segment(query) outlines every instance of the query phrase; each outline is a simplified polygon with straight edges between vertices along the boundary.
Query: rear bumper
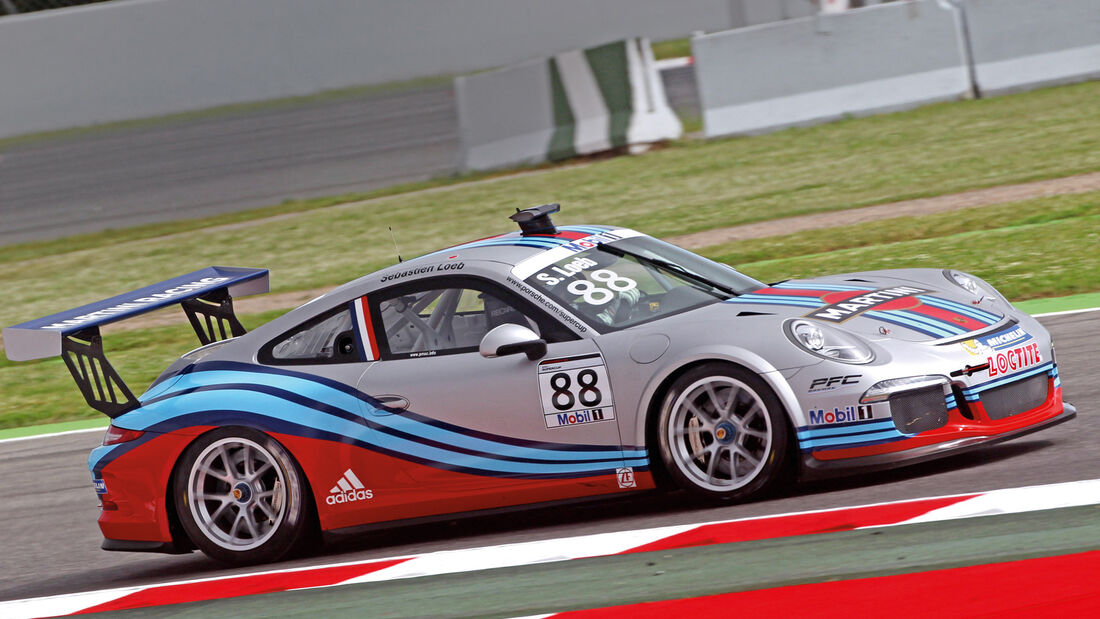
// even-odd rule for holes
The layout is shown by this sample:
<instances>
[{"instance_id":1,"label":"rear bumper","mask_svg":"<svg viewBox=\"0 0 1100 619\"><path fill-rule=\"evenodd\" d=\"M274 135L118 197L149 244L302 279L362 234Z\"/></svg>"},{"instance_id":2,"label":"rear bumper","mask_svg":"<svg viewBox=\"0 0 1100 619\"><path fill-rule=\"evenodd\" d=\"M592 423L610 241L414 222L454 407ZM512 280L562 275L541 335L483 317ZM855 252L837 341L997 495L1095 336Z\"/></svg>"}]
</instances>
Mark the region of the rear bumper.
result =
<instances>
[{"instance_id":1,"label":"rear bumper","mask_svg":"<svg viewBox=\"0 0 1100 619\"><path fill-rule=\"evenodd\" d=\"M866 456L851 459L821 460L808 453L803 453L800 480L810 480L823 478L844 474L890 469L967 452L975 449L1010 440L1063 423L1076 417L1076 408L1068 403L1064 403L1062 413L1031 425L998 434L985 436L972 436L913 448L905 450Z\"/></svg>"}]
</instances>

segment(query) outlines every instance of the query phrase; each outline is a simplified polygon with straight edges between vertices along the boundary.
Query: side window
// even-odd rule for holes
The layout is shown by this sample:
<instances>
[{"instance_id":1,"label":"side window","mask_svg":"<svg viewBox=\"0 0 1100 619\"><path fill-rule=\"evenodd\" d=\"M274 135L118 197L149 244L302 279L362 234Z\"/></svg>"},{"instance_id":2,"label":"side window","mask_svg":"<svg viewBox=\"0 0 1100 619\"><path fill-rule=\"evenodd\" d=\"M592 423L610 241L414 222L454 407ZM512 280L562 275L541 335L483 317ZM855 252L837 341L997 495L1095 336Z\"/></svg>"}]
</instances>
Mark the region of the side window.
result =
<instances>
[{"instance_id":1,"label":"side window","mask_svg":"<svg viewBox=\"0 0 1100 619\"><path fill-rule=\"evenodd\" d=\"M484 335L497 326L509 323L524 325L550 343L577 339L576 335L531 303L492 283L480 278L464 276L447 276L398 285L370 295L371 319L383 357L400 358L471 352L476 351Z\"/></svg>"},{"instance_id":2,"label":"side window","mask_svg":"<svg viewBox=\"0 0 1100 619\"><path fill-rule=\"evenodd\" d=\"M352 319L351 310L345 306L321 315L291 330L263 347L260 352L260 360L265 363L282 364L332 363L358 361L359 357L356 351L355 337L352 328Z\"/></svg>"},{"instance_id":3,"label":"side window","mask_svg":"<svg viewBox=\"0 0 1100 619\"><path fill-rule=\"evenodd\" d=\"M490 293L472 288L455 287L451 288L437 288L382 297L378 309L390 354L396 356L418 356L451 352L475 351L484 335L500 324L514 323L526 326L539 334L540 326L510 304Z\"/></svg>"}]
</instances>

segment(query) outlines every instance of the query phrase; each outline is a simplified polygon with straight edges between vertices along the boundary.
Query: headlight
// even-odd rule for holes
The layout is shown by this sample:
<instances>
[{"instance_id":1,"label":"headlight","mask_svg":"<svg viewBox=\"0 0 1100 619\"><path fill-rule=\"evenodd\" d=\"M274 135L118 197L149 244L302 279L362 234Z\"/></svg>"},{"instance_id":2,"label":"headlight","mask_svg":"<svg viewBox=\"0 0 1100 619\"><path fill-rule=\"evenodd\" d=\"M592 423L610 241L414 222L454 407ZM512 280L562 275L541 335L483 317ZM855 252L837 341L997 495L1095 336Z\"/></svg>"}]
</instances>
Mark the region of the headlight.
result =
<instances>
[{"instance_id":1,"label":"headlight","mask_svg":"<svg viewBox=\"0 0 1100 619\"><path fill-rule=\"evenodd\" d=\"M988 292L985 290L970 276L960 272L952 270L944 271L945 276L951 281L969 292L975 296L981 297L988 296Z\"/></svg>"},{"instance_id":2,"label":"headlight","mask_svg":"<svg viewBox=\"0 0 1100 619\"><path fill-rule=\"evenodd\" d=\"M814 355L831 360L854 364L866 364L873 360L874 356L869 346L856 336L822 324L818 324L805 320L794 320L786 323L786 332L789 339L798 347Z\"/></svg>"},{"instance_id":3,"label":"headlight","mask_svg":"<svg viewBox=\"0 0 1100 619\"><path fill-rule=\"evenodd\" d=\"M988 299L992 301L1004 304L1009 305L1008 301L992 286L988 283L974 276L953 270L943 270L943 274L947 280L963 289L972 295L981 299Z\"/></svg>"}]
</instances>

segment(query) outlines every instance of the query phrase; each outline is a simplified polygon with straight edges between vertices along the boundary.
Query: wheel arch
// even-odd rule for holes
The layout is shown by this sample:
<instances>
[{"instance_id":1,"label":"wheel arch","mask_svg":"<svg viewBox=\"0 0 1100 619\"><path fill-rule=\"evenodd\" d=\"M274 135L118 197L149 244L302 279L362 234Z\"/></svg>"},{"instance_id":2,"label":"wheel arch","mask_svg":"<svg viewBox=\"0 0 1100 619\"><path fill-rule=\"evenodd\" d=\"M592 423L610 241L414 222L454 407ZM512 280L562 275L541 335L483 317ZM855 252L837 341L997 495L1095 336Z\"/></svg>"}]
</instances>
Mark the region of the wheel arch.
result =
<instances>
[{"instance_id":1,"label":"wheel arch","mask_svg":"<svg viewBox=\"0 0 1100 619\"><path fill-rule=\"evenodd\" d=\"M642 396L634 430L634 441L645 445L653 473L659 482L666 481L666 475L659 457L655 459L657 423L661 404L674 382L681 376L695 368L711 362L727 363L759 376L780 400L796 454L797 450L795 411L800 410L799 402L789 383L779 370L761 356L746 349L732 346L694 348L679 356L674 363L669 363L652 377Z\"/></svg>"},{"instance_id":2,"label":"wheel arch","mask_svg":"<svg viewBox=\"0 0 1100 619\"><path fill-rule=\"evenodd\" d=\"M184 529L175 505L173 491L181 461L192 445L211 433L221 430L241 428L261 433L278 443L288 454L301 473L304 498L309 501L309 506L306 510L308 520L306 536L320 540L321 529L316 501L309 475L291 445L279 440L270 429L256 424L233 423L225 425L210 426L192 435L191 439L176 455L171 467L164 490L166 513L173 542L178 548L197 551L198 548Z\"/></svg>"}]
</instances>

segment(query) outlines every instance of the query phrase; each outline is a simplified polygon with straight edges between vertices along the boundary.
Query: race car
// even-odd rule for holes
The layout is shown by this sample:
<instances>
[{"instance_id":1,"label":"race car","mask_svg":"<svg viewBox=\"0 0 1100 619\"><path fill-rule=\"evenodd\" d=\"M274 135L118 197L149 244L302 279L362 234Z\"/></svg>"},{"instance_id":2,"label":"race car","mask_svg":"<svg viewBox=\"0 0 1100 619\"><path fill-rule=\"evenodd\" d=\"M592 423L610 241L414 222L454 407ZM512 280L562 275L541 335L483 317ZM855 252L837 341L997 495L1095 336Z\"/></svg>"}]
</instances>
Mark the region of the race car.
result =
<instances>
[{"instance_id":1,"label":"race car","mask_svg":"<svg viewBox=\"0 0 1100 619\"><path fill-rule=\"evenodd\" d=\"M801 478L913 463L1020 436L1074 418L1076 409L1063 401L1052 339L1042 326L977 277L952 270L913 269L856 273L768 284L632 229L599 225L555 226L556 204L524 209L511 216L521 229L444 249L360 277L248 333L234 315L232 297L268 290L267 270L211 267L98 302L3 330L8 358L22 360L61 355L89 405L112 418L102 444L89 458L93 486L101 501L99 523L107 550L187 552L197 548L219 561L241 564L276 560L318 538L330 540L371 527L676 486L720 500L746 500ZM203 345L174 361L138 398L105 358L98 326L180 303Z\"/></svg>"}]
</instances>

